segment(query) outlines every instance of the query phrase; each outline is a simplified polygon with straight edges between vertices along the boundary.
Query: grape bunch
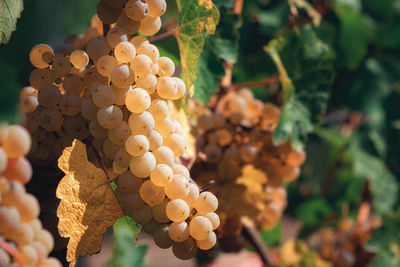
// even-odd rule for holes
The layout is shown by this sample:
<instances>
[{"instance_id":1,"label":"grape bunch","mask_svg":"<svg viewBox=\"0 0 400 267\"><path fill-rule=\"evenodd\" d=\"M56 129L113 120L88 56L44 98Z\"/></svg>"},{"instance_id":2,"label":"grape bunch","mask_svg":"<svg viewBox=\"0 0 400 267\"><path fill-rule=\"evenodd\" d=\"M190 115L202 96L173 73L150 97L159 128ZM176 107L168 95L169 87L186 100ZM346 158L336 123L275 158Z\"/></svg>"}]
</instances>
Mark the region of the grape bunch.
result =
<instances>
[{"instance_id":1,"label":"grape bunch","mask_svg":"<svg viewBox=\"0 0 400 267\"><path fill-rule=\"evenodd\" d=\"M49 267L55 267L62 266L58 260L54 258L48 257L54 246L54 241L50 232L42 228L42 224L38 218L40 211L39 203L34 196L26 192L24 185L31 179L32 173L32 168L29 162L25 157L29 151L31 144L30 134L21 126L17 125L7 126L3 124L0 128L0 242L6 242L17 249L23 257L26 266ZM0 266L19 266L19 263L14 259L4 250L0 248Z\"/></svg>"},{"instance_id":2,"label":"grape bunch","mask_svg":"<svg viewBox=\"0 0 400 267\"><path fill-rule=\"evenodd\" d=\"M278 146L273 143L272 138L281 113L278 107L270 103L264 103L254 97L250 90L244 88L239 90L226 93L219 100L214 110L202 107L195 103L190 103L190 110L199 117L194 121L192 131L197 141L198 160L192 168L192 174L198 184L206 184L213 180L215 184L210 190L214 192L220 200L220 213L226 213L221 225L223 226L225 221L231 221L235 218L247 217L252 219L262 229L271 228L279 220L286 205L286 191L284 186L285 182L294 181L299 175L301 166L305 160L305 154L292 147L290 140ZM255 174L245 175L245 170L249 170L250 166L256 169L252 172L262 172L265 178L257 180Z\"/></svg>"},{"instance_id":3,"label":"grape bunch","mask_svg":"<svg viewBox=\"0 0 400 267\"><path fill-rule=\"evenodd\" d=\"M128 35L132 35L138 32L146 36L151 36L158 32L161 27L161 21L160 17L164 14L167 8L166 0L101 0L97 7L97 14L103 23L108 25L116 23L117 26L125 31Z\"/></svg>"},{"instance_id":4,"label":"grape bunch","mask_svg":"<svg viewBox=\"0 0 400 267\"><path fill-rule=\"evenodd\" d=\"M115 177L117 186L116 194L127 214L144 227L144 231L152 233L156 244L163 248L172 247L173 252L179 259L189 259L195 256L198 247L203 250L208 250L216 244L216 235L214 231L219 225L219 217L215 212L218 206L218 199L211 192L202 192L190 177L188 169L181 164L180 157L186 153L186 142L181 125L171 114L168 102L182 98L186 92L186 85L180 78L174 77L175 67L174 63L170 58L161 56L157 47L149 42L144 36L130 36L137 31L132 31L125 22L131 21L130 16L143 11L143 17L133 23L140 23L140 33L147 35L155 34L159 28L150 32L148 21L161 21L150 16L157 14L162 15L166 8L164 1L100 1L98 8L98 15L92 19L91 26L83 36L66 38L63 49L55 53L51 47L43 44L35 46L30 53L31 63L37 68L32 73L30 78L31 86L22 89L20 104L26 115L25 124L31 133L34 144L30 154L33 162L42 165L52 162L60 155L64 147L70 145L74 139L78 139L93 147L101 158L108 173ZM101 34L103 30L101 21L110 24L116 21L106 19L117 2L122 4L118 9L120 13L116 25L111 25L104 38Z\"/></svg>"}]
</instances>

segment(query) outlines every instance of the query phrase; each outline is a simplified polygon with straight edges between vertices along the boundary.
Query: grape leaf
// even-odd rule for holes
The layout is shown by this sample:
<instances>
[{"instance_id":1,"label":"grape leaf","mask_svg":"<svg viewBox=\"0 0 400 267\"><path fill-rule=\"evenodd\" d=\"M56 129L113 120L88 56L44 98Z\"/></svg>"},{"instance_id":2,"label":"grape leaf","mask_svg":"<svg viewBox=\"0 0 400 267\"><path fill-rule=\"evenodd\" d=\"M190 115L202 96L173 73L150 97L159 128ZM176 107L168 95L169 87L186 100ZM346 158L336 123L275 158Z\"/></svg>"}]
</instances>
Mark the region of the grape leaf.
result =
<instances>
[{"instance_id":1,"label":"grape leaf","mask_svg":"<svg viewBox=\"0 0 400 267\"><path fill-rule=\"evenodd\" d=\"M221 78L226 74L223 65L223 61L229 61L233 63L237 63L239 44L239 29L241 26L241 16L232 13L231 1L224 1L222 2L215 2L215 5L220 9L221 13L220 21L214 35L206 35L204 47L199 59L196 72L196 79L194 82L194 96L201 104L207 104L213 95L218 91Z\"/></svg>"},{"instance_id":2,"label":"grape leaf","mask_svg":"<svg viewBox=\"0 0 400 267\"><path fill-rule=\"evenodd\" d=\"M278 70L282 88L282 92L285 103L284 104L281 117L274 134L274 142L277 144L283 143L290 137L293 145L300 150L307 136L313 129L313 123L319 122L321 115L325 110L329 96L329 91L332 86L335 75L334 68L334 62L335 56L330 46L319 39L317 34L311 26L305 26L296 31L292 31L281 37L272 41L264 49L272 58Z\"/></svg>"},{"instance_id":3,"label":"grape leaf","mask_svg":"<svg viewBox=\"0 0 400 267\"><path fill-rule=\"evenodd\" d=\"M70 238L67 247L67 261L69 261L71 266L75 266L78 257L90 254L94 254L100 250L103 236L109 226L112 226L119 217L123 216L123 212L111 188L109 180L103 170L94 166L88 159L85 145L78 140L74 140L72 147L67 147L58 161L59 168L66 174L60 182L57 188L56 195L61 201L57 210L57 215L59 219L58 229L61 236Z\"/></svg>"},{"instance_id":4,"label":"grape leaf","mask_svg":"<svg viewBox=\"0 0 400 267\"><path fill-rule=\"evenodd\" d=\"M131 266L140 267L144 267L145 263L144 256L148 248L147 245L141 245L137 246L136 243L137 234L140 232L140 228L130 217L124 216L126 217L119 218L114 225L113 229L114 233L114 239L113 256L107 264L108 267L127 267Z\"/></svg>"},{"instance_id":5,"label":"grape leaf","mask_svg":"<svg viewBox=\"0 0 400 267\"><path fill-rule=\"evenodd\" d=\"M220 79L225 75L225 71L222 64L221 60L218 59L213 50L208 48L208 39L207 37L205 48L202 52L199 59L197 67L197 76L194 82L194 98L204 105L208 103L213 95L218 91Z\"/></svg>"},{"instance_id":6,"label":"grape leaf","mask_svg":"<svg viewBox=\"0 0 400 267\"><path fill-rule=\"evenodd\" d=\"M341 4L337 4L334 6L334 10L340 22L339 35L339 45L338 54L339 62L346 68L353 70L357 69L357 68L367 53L367 46L371 34L371 30L362 14L360 13L350 5Z\"/></svg>"},{"instance_id":7,"label":"grape leaf","mask_svg":"<svg viewBox=\"0 0 400 267\"><path fill-rule=\"evenodd\" d=\"M394 176L386 167L383 160L373 155L366 152L357 145L353 145L349 150L353 164L354 173L358 176L365 178L370 182L373 195L372 203L376 213L383 214L393 210L397 201L398 185Z\"/></svg>"},{"instance_id":8,"label":"grape leaf","mask_svg":"<svg viewBox=\"0 0 400 267\"><path fill-rule=\"evenodd\" d=\"M21 13L23 9L23 1L21 0L0 0L0 30L1 36L0 43L8 43L11 37L12 32L16 30L17 19L20 18Z\"/></svg>"},{"instance_id":9,"label":"grape leaf","mask_svg":"<svg viewBox=\"0 0 400 267\"><path fill-rule=\"evenodd\" d=\"M191 95L193 95L194 88L193 87L193 83L196 78L196 73L197 65L205 40L205 33L210 34L214 34L217 25L219 21L219 12L211 0L201 0L197 1L187 0L177 0L178 10L179 10L177 39L180 51L180 55L182 68L182 73L181 75L187 86Z\"/></svg>"},{"instance_id":10,"label":"grape leaf","mask_svg":"<svg viewBox=\"0 0 400 267\"><path fill-rule=\"evenodd\" d=\"M368 251L378 254L371 263L370 267L381 267L379 266L392 267L399 266L400 264L400 226L400 210L395 213L383 217L383 224L381 228L375 230L365 246Z\"/></svg>"}]
</instances>

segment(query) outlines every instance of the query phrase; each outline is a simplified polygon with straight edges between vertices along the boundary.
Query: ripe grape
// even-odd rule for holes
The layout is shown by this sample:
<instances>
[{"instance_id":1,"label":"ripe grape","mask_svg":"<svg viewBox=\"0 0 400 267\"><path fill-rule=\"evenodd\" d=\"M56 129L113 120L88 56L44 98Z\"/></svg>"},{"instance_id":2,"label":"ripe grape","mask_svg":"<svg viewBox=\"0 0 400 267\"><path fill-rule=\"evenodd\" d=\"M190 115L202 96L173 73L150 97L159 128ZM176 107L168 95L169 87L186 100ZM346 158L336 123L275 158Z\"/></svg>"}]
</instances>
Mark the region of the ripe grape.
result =
<instances>
[{"instance_id":1,"label":"ripe grape","mask_svg":"<svg viewBox=\"0 0 400 267\"><path fill-rule=\"evenodd\" d=\"M193 238L189 237L183 242L177 242L173 243L172 251L176 257L182 260L188 260L192 258L196 255L197 251L197 248L196 243Z\"/></svg>"},{"instance_id":2,"label":"ripe grape","mask_svg":"<svg viewBox=\"0 0 400 267\"><path fill-rule=\"evenodd\" d=\"M148 4L144 1L130 0L126 3L124 10L126 15L131 19L135 21L139 21L143 19L147 16L149 7L148 8Z\"/></svg>"},{"instance_id":3,"label":"ripe grape","mask_svg":"<svg viewBox=\"0 0 400 267\"><path fill-rule=\"evenodd\" d=\"M119 27L113 27L107 32L106 39L107 42L110 47L115 48L119 43L128 41L128 38L126 32L123 28Z\"/></svg>"},{"instance_id":4,"label":"ripe grape","mask_svg":"<svg viewBox=\"0 0 400 267\"><path fill-rule=\"evenodd\" d=\"M166 57L160 57L158 61L159 70L158 74L162 77L167 76L165 77L170 77L174 74L175 70L175 65L173 61L170 58Z\"/></svg>"},{"instance_id":5,"label":"ripe grape","mask_svg":"<svg viewBox=\"0 0 400 267\"><path fill-rule=\"evenodd\" d=\"M89 62L89 57L85 51L81 50L78 49L73 51L70 56L70 61L75 68L80 69L85 68Z\"/></svg>"},{"instance_id":6,"label":"ripe grape","mask_svg":"<svg viewBox=\"0 0 400 267\"><path fill-rule=\"evenodd\" d=\"M119 63L128 63L132 61L135 58L136 54L136 50L134 46L134 45L127 41L123 41L125 42L121 42L115 47L114 52L115 57Z\"/></svg>"},{"instance_id":7,"label":"ripe grape","mask_svg":"<svg viewBox=\"0 0 400 267\"><path fill-rule=\"evenodd\" d=\"M189 227L190 234L194 239L199 240L205 240L208 236L210 231L211 233L213 227L209 219L203 216L197 216L190 220Z\"/></svg>"},{"instance_id":8,"label":"ripe grape","mask_svg":"<svg viewBox=\"0 0 400 267\"><path fill-rule=\"evenodd\" d=\"M148 180L144 182L140 188L139 192L142 199L148 204L153 207L154 206L161 203L164 199L165 197L165 193L163 187L158 186L154 184L149 180Z\"/></svg>"},{"instance_id":9,"label":"ripe grape","mask_svg":"<svg viewBox=\"0 0 400 267\"><path fill-rule=\"evenodd\" d=\"M143 155L148 151L149 147L149 142L146 136L142 135L132 135L127 138L127 139L125 143L125 148L128 153L135 157L138 157Z\"/></svg>"},{"instance_id":10,"label":"ripe grape","mask_svg":"<svg viewBox=\"0 0 400 267\"><path fill-rule=\"evenodd\" d=\"M149 7L149 11L148 15L152 17L158 17L162 16L165 12L167 8L167 5L165 0L147 0L147 3Z\"/></svg>"},{"instance_id":11,"label":"ripe grape","mask_svg":"<svg viewBox=\"0 0 400 267\"><path fill-rule=\"evenodd\" d=\"M110 78L113 84L118 87L121 88L126 88L130 86L134 82L135 78L134 74L130 67L129 66L124 64L120 64L113 68Z\"/></svg>"},{"instance_id":12,"label":"ripe grape","mask_svg":"<svg viewBox=\"0 0 400 267\"><path fill-rule=\"evenodd\" d=\"M125 104L128 110L134 113L141 113L147 110L150 106L151 102L151 98L147 91L141 88L136 88L132 90L126 95Z\"/></svg>"},{"instance_id":13,"label":"ripe grape","mask_svg":"<svg viewBox=\"0 0 400 267\"><path fill-rule=\"evenodd\" d=\"M212 231L211 230L208 234L207 238L203 240L196 240L196 243L198 247L202 250L208 250L215 246L217 239L216 234Z\"/></svg>"},{"instance_id":14,"label":"ripe grape","mask_svg":"<svg viewBox=\"0 0 400 267\"><path fill-rule=\"evenodd\" d=\"M194 205L194 208L201 214L205 214L210 212L214 212L218 207L218 201L214 194L213 194L209 192L202 192L199 196Z\"/></svg>"},{"instance_id":15,"label":"ripe grape","mask_svg":"<svg viewBox=\"0 0 400 267\"><path fill-rule=\"evenodd\" d=\"M107 129L111 129L116 127L121 123L122 119L122 112L121 110L118 106L112 105L108 107L106 107L100 108L97 113L97 120L102 127Z\"/></svg>"},{"instance_id":16,"label":"ripe grape","mask_svg":"<svg viewBox=\"0 0 400 267\"><path fill-rule=\"evenodd\" d=\"M100 74L105 77L110 77L112 71L118 64L116 59L115 58L115 57L108 55L104 55L99 58L96 63L96 67L99 73Z\"/></svg>"},{"instance_id":17,"label":"ripe grape","mask_svg":"<svg viewBox=\"0 0 400 267\"><path fill-rule=\"evenodd\" d=\"M190 186L189 182L187 178L183 176L178 174L179 175L174 175L174 176L171 182L170 182L165 185L165 192L167 196L171 199L175 199L179 198L184 199L188 196L190 190Z\"/></svg>"},{"instance_id":18,"label":"ripe grape","mask_svg":"<svg viewBox=\"0 0 400 267\"><path fill-rule=\"evenodd\" d=\"M147 152L142 155L143 156L137 157L133 157L130 164L130 170L132 173L134 175L141 178L145 178L150 176L152 170L155 168L156 164L156 160L152 153L151 152Z\"/></svg>"},{"instance_id":19,"label":"ripe grape","mask_svg":"<svg viewBox=\"0 0 400 267\"><path fill-rule=\"evenodd\" d=\"M161 248L165 248L164 249L171 247L172 243L172 241L169 236L168 233L169 226L167 225L162 225L157 229L156 229L153 235L154 240L155 244Z\"/></svg>"},{"instance_id":20,"label":"ripe grape","mask_svg":"<svg viewBox=\"0 0 400 267\"><path fill-rule=\"evenodd\" d=\"M27 155L30 149L31 145L31 139L29 133L26 129L21 126L17 125L13 125L8 127L7 132L2 142L2 146L5 152L9 158L18 158Z\"/></svg>"},{"instance_id":21,"label":"ripe grape","mask_svg":"<svg viewBox=\"0 0 400 267\"><path fill-rule=\"evenodd\" d=\"M132 134L136 134L149 135L152 130L153 130L155 122L153 117L149 112L145 111L144 113L138 114L132 113L129 117L128 123L132 131Z\"/></svg>"},{"instance_id":22,"label":"ripe grape","mask_svg":"<svg viewBox=\"0 0 400 267\"><path fill-rule=\"evenodd\" d=\"M166 213L168 217L171 221L177 222L181 222L187 219L190 213L190 211L189 207L185 201L181 199L174 199L169 202L166 207Z\"/></svg>"},{"instance_id":23,"label":"ripe grape","mask_svg":"<svg viewBox=\"0 0 400 267\"><path fill-rule=\"evenodd\" d=\"M148 75L152 74L153 63L151 59L151 58L146 55L142 54L139 54L133 59L130 65L135 75L139 77Z\"/></svg>"},{"instance_id":24,"label":"ripe grape","mask_svg":"<svg viewBox=\"0 0 400 267\"><path fill-rule=\"evenodd\" d=\"M161 26L161 19L158 17L152 17L148 16L141 20L141 21L139 29L138 28L139 32L146 36L151 36L155 34L160 30Z\"/></svg>"},{"instance_id":25,"label":"ripe grape","mask_svg":"<svg viewBox=\"0 0 400 267\"><path fill-rule=\"evenodd\" d=\"M162 223L166 223L170 221L166 213L166 207L169 202L167 199L165 199L159 204L154 206L152 210L152 214L155 221Z\"/></svg>"},{"instance_id":26,"label":"ripe grape","mask_svg":"<svg viewBox=\"0 0 400 267\"><path fill-rule=\"evenodd\" d=\"M180 222L173 222L169 227L168 233L171 239L176 242L182 242L186 240L189 236L189 225L184 221Z\"/></svg>"},{"instance_id":27,"label":"ripe grape","mask_svg":"<svg viewBox=\"0 0 400 267\"><path fill-rule=\"evenodd\" d=\"M169 166L165 164L158 164L153 170L151 173L150 178L153 183L158 186L164 186L168 183L172 181L173 177L173 172L170 166Z\"/></svg>"},{"instance_id":28,"label":"ripe grape","mask_svg":"<svg viewBox=\"0 0 400 267\"><path fill-rule=\"evenodd\" d=\"M123 172L118 178L118 187L121 191L122 193L127 194L131 194L138 193L143 181L141 178L136 177L129 172Z\"/></svg>"}]
</instances>

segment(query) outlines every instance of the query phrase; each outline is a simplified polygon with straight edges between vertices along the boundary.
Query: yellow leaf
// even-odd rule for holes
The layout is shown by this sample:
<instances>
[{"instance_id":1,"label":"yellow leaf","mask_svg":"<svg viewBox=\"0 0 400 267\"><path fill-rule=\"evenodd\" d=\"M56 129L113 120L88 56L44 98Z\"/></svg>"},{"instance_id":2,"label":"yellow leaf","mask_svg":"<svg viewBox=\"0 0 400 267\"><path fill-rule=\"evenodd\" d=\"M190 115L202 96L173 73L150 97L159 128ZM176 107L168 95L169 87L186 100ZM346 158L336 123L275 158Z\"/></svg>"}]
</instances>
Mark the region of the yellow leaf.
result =
<instances>
[{"instance_id":1,"label":"yellow leaf","mask_svg":"<svg viewBox=\"0 0 400 267\"><path fill-rule=\"evenodd\" d=\"M59 168L64 171L65 175L60 182L57 188L56 195L61 201L57 210L57 215L59 218L58 229L61 236L70 238L68 243L67 252L67 261L71 262L69 266L75 266L78 257L90 254L94 254L100 250L103 237L106 230L115 223L116 219L124 215L122 210L111 188L110 183L106 175L102 169L95 167L92 163L88 161L86 147L81 141L75 140L71 147L66 148L63 153L58 162Z\"/></svg>"}]
</instances>

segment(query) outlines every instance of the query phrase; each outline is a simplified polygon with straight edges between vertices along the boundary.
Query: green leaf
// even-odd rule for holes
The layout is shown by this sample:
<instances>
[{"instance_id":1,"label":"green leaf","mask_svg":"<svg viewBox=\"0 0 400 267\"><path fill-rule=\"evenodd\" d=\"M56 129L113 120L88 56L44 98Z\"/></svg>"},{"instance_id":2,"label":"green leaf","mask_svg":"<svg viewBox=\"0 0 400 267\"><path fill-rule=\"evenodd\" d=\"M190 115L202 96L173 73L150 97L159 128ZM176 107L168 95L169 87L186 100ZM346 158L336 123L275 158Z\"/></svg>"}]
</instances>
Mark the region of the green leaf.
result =
<instances>
[{"instance_id":1,"label":"green leaf","mask_svg":"<svg viewBox=\"0 0 400 267\"><path fill-rule=\"evenodd\" d=\"M300 219L306 226L314 225L321 221L321 217L322 218L330 214L331 214L332 210L328 202L324 198L320 197L311 199L304 202L300 205L296 211L296 217Z\"/></svg>"},{"instance_id":2,"label":"green leaf","mask_svg":"<svg viewBox=\"0 0 400 267\"><path fill-rule=\"evenodd\" d=\"M23 9L23 1L21 0L0 0L0 28L1 36L0 43L8 43L11 37L12 32L16 30L17 19L19 18Z\"/></svg>"},{"instance_id":3,"label":"green leaf","mask_svg":"<svg viewBox=\"0 0 400 267\"><path fill-rule=\"evenodd\" d=\"M194 94L194 98L198 100L200 103L205 104L211 99L212 95L218 91L219 87L219 82L221 78L225 75L225 71L222 65L222 62L217 58L212 49L208 49L207 40L206 42L206 48L202 51L197 67L197 71L198 75L194 83L194 87L195 89Z\"/></svg>"},{"instance_id":4,"label":"green leaf","mask_svg":"<svg viewBox=\"0 0 400 267\"><path fill-rule=\"evenodd\" d=\"M178 10L179 10L178 23L178 34L177 38L180 51L180 54L182 69L181 75L187 86L191 95L193 95L193 83L196 78L197 65L205 40L205 33L209 34L214 34L220 17L219 12L211 0L196 1L188 0L177 0Z\"/></svg>"},{"instance_id":5,"label":"green leaf","mask_svg":"<svg viewBox=\"0 0 400 267\"><path fill-rule=\"evenodd\" d=\"M280 119L274 133L273 139L275 143L280 144L284 142L290 138L291 141L294 146L299 149L303 149L303 144L308 134L313 131L313 126L311 122L311 115L308 109L299 101L294 97L293 97L287 101L283 107Z\"/></svg>"},{"instance_id":6,"label":"green leaf","mask_svg":"<svg viewBox=\"0 0 400 267\"><path fill-rule=\"evenodd\" d=\"M211 99L212 95L216 93L219 89L219 83L221 79L225 74L223 63L225 61L230 61L234 63L237 61L239 44L239 29L241 25L240 17L237 15L232 13L230 7L229 9L220 3L216 5L221 8L221 17L219 25L214 35L206 35L204 48L199 59L196 74L196 79L194 82L194 96L200 103L205 104Z\"/></svg>"},{"instance_id":7,"label":"green leaf","mask_svg":"<svg viewBox=\"0 0 400 267\"><path fill-rule=\"evenodd\" d=\"M136 241L137 235L140 231L140 227L134 223L134 221L129 217L125 216L117 220L113 227L114 233L114 239L113 256L107 264L108 267L128 267L132 266L139 267L145 267L145 261L144 256L148 248L147 245L142 245L136 246Z\"/></svg>"},{"instance_id":8,"label":"green leaf","mask_svg":"<svg viewBox=\"0 0 400 267\"><path fill-rule=\"evenodd\" d=\"M316 32L309 26L300 28L298 32L292 31L281 37L270 42L265 50L272 58L278 70L282 88L284 103L282 114L274 135L274 142L278 144L285 142L290 137L295 146L301 149L304 142L307 136L313 129L313 123L319 122L321 115L325 111L331 88L335 77L334 66L334 62L335 56L331 47L319 39Z\"/></svg>"},{"instance_id":9,"label":"green leaf","mask_svg":"<svg viewBox=\"0 0 400 267\"><path fill-rule=\"evenodd\" d=\"M383 160L373 155L368 153L356 145L353 145L349 150L353 164L354 174L368 180L371 185L371 189L373 194L373 206L377 214L383 214L393 210L397 201L398 185L394 176L387 168Z\"/></svg>"},{"instance_id":10,"label":"green leaf","mask_svg":"<svg viewBox=\"0 0 400 267\"><path fill-rule=\"evenodd\" d=\"M282 238L282 225L281 223L277 223L272 229L268 230L261 230L260 234L262 239L267 247L272 247L277 245L281 242Z\"/></svg>"},{"instance_id":11,"label":"green leaf","mask_svg":"<svg viewBox=\"0 0 400 267\"><path fill-rule=\"evenodd\" d=\"M367 24L366 20L360 12L355 9L350 5L342 4L335 4L334 10L339 20L340 24L338 40L339 45L338 54L339 62L346 68L350 70L355 70L359 65L367 53L367 47L371 32L371 28Z\"/></svg>"},{"instance_id":12,"label":"green leaf","mask_svg":"<svg viewBox=\"0 0 400 267\"><path fill-rule=\"evenodd\" d=\"M369 240L365 246L368 251L374 253L378 254L374 259L370 265L372 267L379 267L383 266L388 267L394 267L400 265L400 211L397 211L395 214L388 215L383 218L383 224L381 228L375 230Z\"/></svg>"}]
</instances>

